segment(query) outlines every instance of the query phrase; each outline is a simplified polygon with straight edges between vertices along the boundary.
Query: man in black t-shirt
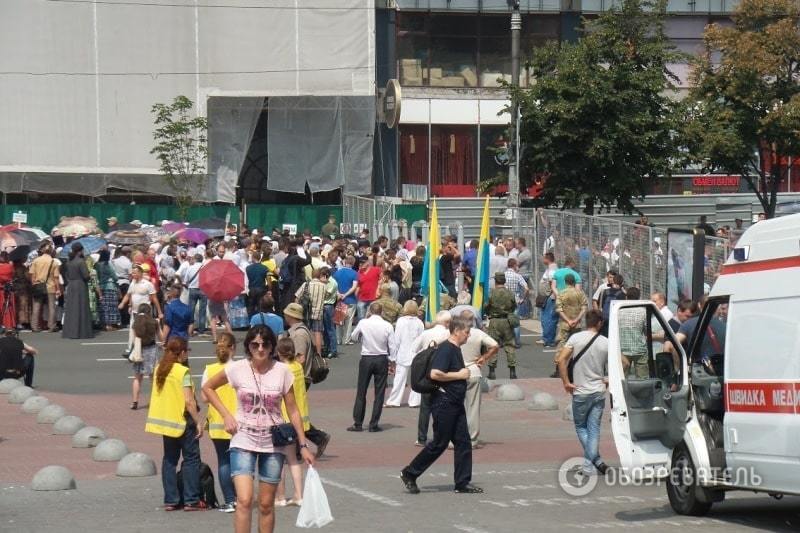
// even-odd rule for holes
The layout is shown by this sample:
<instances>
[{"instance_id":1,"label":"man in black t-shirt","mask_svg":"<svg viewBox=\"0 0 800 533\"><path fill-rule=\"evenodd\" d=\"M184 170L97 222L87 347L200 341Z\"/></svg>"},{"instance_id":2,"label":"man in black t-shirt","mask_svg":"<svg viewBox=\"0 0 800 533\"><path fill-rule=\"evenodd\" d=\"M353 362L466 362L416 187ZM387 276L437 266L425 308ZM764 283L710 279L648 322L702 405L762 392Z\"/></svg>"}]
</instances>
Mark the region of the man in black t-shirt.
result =
<instances>
[{"instance_id":1,"label":"man in black t-shirt","mask_svg":"<svg viewBox=\"0 0 800 533\"><path fill-rule=\"evenodd\" d=\"M17 332L13 328L6 330L0 340L0 379L11 378L15 379L24 377L24 384L29 387L32 386L34 367L34 356L37 352L36 349L26 344L17 337Z\"/></svg>"},{"instance_id":2,"label":"man in black t-shirt","mask_svg":"<svg viewBox=\"0 0 800 533\"><path fill-rule=\"evenodd\" d=\"M420 476L435 462L447 448L451 441L454 446L454 471L455 493L483 493L482 489L471 484L472 466L472 450L464 401L470 371L465 368L460 347L469 339L472 322L458 316L452 319L450 325L450 337L438 347L432 361L430 378L439 384L439 389L431 394L431 409L434 422L434 437L401 473L401 478L407 491L413 494L420 492L415 480Z\"/></svg>"}]
</instances>

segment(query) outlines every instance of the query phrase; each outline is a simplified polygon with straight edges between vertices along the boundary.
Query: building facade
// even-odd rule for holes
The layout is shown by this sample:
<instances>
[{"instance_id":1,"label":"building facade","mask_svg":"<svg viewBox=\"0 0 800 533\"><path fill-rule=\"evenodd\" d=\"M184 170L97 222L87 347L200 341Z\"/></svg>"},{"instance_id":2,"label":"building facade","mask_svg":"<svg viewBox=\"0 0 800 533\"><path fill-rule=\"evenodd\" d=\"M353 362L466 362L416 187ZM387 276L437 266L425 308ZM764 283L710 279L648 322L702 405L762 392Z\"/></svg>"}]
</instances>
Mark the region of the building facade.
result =
<instances>
[{"instance_id":1,"label":"building facade","mask_svg":"<svg viewBox=\"0 0 800 533\"><path fill-rule=\"evenodd\" d=\"M377 17L377 55L395 66L392 74L403 86L402 116L394 141L396 154L382 161L385 176L389 167L394 174L374 184L375 190L390 195L407 196L418 192L418 187L427 187L433 196L475 196L480 183L508 173L508 98L501 82L511 82L511 55L510 8L506 0L393 0L384 4L386 15ZM577 39L583 18L591 18L615 5L609 0L521 0L520 6L522 16L521 53L522 64L531 50L550 41L569 41ZM703 29L711 22L726 23L737 2L732 0L669 0L665 32L678 50L693 54L701 50ZM747 192L746 185L738 180L711 182L698 176L687 176L661 184L654 184L653 194L732 192ZM688 89L689 66L675 63L670 69L680 78L679 91ZM532 80L522 67L519 83L524 88Z\"/></svg>"}]
</instances>

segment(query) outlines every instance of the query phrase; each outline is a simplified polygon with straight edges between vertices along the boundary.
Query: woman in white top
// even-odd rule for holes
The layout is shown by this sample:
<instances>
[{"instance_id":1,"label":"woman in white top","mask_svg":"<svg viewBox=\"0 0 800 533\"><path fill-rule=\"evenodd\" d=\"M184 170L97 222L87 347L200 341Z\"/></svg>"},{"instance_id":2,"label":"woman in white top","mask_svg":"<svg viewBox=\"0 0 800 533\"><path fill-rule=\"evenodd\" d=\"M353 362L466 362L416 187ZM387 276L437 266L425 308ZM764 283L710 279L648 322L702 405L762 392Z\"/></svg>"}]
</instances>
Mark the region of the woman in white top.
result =
<instances>
[{"instance_id":1,"label":"woman in white top","mask_svg":"<svg viewBox=\"0 0 800 533\"><path fill-rule=\"evenodd\" d=\"M404 393L408 375L412 361L416 354L412 352L411 348L414 342L424 331L424 325L418 316L418 306L414 300L407 300L404 305L402 315L397 321L395 328L395 338L398 345L396 352L396 366L392 390L386 403L386 407L399 407ZM420 394L412 390L409 394L408 403L409 407L419 407L421 399Z\"/></svg>"}]
</instances>

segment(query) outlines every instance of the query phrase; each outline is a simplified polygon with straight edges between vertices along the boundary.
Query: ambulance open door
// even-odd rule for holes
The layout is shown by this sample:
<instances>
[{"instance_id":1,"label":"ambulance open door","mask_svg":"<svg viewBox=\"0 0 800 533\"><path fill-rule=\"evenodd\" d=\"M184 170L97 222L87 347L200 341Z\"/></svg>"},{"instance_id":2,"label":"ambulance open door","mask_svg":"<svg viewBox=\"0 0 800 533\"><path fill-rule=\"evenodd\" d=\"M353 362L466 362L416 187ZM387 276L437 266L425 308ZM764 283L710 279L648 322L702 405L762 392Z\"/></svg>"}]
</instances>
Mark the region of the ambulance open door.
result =
<instances>
[{"instance_id":1,"label":"ambulance open door","mask_svg":"<svg viewBox=\"0 0 800 533\"><path fill-rule=\"evenodd\" d=\"M669 469L672 449L682 441L688 416L691 393L688 378L686 357L670 328L654 304L648 301L618 301L612 303L609 325L609 352L608 367L612 430L623 473L635 479L645 479L666 476ZM667 351L671 344L673 352Z\"/></svg>"}]
</instances>

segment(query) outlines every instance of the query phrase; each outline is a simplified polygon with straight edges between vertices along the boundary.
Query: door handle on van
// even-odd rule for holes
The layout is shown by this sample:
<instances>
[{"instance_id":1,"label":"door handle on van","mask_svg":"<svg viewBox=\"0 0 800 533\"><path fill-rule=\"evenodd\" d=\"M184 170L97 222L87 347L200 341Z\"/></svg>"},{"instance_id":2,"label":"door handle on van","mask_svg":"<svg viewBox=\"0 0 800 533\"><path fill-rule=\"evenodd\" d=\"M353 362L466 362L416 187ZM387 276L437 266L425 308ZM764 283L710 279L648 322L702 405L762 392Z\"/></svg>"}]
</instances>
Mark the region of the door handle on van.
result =
<instances>
[{"instance_id":1,"label":"door handle on van","mask_svg":"<svg viewBox=\"0 0 800 533\"><path fill-rule=\"evenodd\" d=\"M672 408L672 395L669 391L662 396L662 399L664 403L668 408Z\"/></svg>"}]
</instances>

